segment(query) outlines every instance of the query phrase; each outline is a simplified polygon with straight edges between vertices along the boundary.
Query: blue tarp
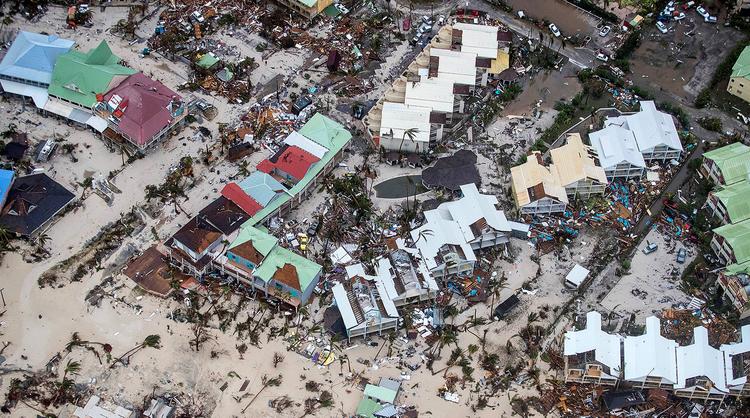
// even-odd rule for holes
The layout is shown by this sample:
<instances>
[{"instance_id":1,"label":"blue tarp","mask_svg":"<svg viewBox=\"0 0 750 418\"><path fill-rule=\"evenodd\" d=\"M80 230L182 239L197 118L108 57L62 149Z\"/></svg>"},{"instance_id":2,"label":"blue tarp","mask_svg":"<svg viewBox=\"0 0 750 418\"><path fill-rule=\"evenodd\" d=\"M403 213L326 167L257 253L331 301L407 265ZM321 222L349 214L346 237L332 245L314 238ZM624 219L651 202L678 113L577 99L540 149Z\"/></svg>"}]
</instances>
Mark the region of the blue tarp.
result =
<instances>
[{"instance_id":1,"label":"blue tarp","mask_svg":"<svg viewBox=\"0 0 750 418\"><path fill-rule=\"evenodd\" d=\"M12 185L14 177L14 171L8 170L0 169L0 210L4 205Z\"/></svg>"}]
</instances>

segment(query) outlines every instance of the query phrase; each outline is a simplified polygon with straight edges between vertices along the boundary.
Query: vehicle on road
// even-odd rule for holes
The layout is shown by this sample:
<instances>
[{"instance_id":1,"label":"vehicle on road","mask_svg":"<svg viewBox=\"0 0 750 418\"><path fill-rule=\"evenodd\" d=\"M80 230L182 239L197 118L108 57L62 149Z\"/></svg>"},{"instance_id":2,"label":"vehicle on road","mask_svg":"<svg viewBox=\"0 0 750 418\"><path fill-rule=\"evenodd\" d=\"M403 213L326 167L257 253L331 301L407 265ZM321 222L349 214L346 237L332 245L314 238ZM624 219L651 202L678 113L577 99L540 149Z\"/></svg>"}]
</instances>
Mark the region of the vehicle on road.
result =
<instances>
[{"instance_id":1,"label":"vehicle on road","mask_svg":"<svg viewBox=\"0 0 750 418\"><path fill-rule=\"evenodd\" d=\"M644 254L650 254L654 252L658 249L658 245L654 243L651 243L647 241L647 246L642 250Z\"/></svg>"},{"instance_id":2,"label":"vehicle on road","mask_svg":"<svg viewBox=\"0 0 750 418\"><path fill-rule=\"evenodd\" d=\"M609 26L603 26L599 32L599 36L603 37L607 36L610 32L611 31L611 27Z\"/></svg>"},{"instance_id":3,"label":"vehicle on road","mask_svg":"<svg viewBox=\"0 0 750 418\"><path fill-rule=\"evenodd\" d=\"M431 25L433 24L433 22L431 18L425 15L423 16L422 17L422 22L426 24Z\"/></svg>"},{"instance_id":4,"label":"vehicle on road","mask_svg":"<svg viewBox=\"0 0 750 418\"><path fill-rule=\"evenodd\" d=\"M709 12L702 6L698 6L696 9L696 11L700 16L704 17L704 19L709 16Z\"/></svg>"},{"instance_id":5,"label":"vehicle on road","mask_svg":"<svg viewBox=\"0 0 750 418\"><path fill-rule=\"evenodd\" d=\"M668 30L667 25L660 21L657 21L656 24L657 29L662 33L665 34L669 31Z\"/></svg>"},{"instance_id":6,"label":"vehicle on road","mask_svg":"<svg viewBox=\"0 0 750 418\"><path fill-rule=\"evenodd\" d=\"M445 17L442 15L440 15L438 20L438 24L441 25L443 25L445 22Z\"/></svg>"},{"instance_id":7,"label":"vehicle on road","mask_svg":"<svg viewBox=\"0 0 750 418\"><path fill-rule=\"evenodd\" d=\"M676 259L677 262L681 264L685 263L686 259L686 251L684 248L680 248L678 251Z\"/></svg>"},{"instance_id":8,"label":"vehicle on road","mask_svg":"<svg viewBox=\"0 0 750 418\"><path fill-rule=\"evenodd\" d=\"M318 231L319 223L318 219L313 219L315 220L312 220L306 232L308 236L312 237L316 235Z\"/></svg>"},{"instance_id":9,"label":"vehicle on road","mask_svg":"<svg viewBox=\"0 0 750 418\"><path fill-rule=\"evenodd\" d=\"M596 53L596 59L597 59L603 62L608 62L609 58L604 52L600 51Z\"/></svg>"},{"instance_id":10,"label":"vehicle on road","mask_svg":"<svg viewBox=\"0 0 750 418\"><path fill-rule=\"evenodd\" d=\"M549 24L549 28L552 34L556 37L560 37L561 35L561 33L557 27L554 23Z\"/></svg>"}]
</instances>

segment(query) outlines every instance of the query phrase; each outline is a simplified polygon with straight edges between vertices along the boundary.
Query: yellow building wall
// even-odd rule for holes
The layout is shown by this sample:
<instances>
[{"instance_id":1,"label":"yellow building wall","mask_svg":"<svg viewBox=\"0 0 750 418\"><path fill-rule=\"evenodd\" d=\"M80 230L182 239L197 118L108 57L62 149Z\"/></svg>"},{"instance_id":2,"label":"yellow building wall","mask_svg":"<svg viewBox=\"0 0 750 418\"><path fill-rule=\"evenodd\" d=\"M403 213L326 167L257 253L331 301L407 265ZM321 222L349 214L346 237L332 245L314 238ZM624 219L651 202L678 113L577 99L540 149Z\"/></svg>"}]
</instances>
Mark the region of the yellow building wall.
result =
<instances>
[{"instance_id":1,"label":"yellow building wall","mask_svg":"<svg viewBox=\"0 0 750 418\"><path fill-rule=\"evenodd\" d=\"M741 98L742 99L747 102L750 102L750 79L745 78L741 77L734 77L730 79L727 87L727 91L731 94Z\"/></svg>"}]
</instances>

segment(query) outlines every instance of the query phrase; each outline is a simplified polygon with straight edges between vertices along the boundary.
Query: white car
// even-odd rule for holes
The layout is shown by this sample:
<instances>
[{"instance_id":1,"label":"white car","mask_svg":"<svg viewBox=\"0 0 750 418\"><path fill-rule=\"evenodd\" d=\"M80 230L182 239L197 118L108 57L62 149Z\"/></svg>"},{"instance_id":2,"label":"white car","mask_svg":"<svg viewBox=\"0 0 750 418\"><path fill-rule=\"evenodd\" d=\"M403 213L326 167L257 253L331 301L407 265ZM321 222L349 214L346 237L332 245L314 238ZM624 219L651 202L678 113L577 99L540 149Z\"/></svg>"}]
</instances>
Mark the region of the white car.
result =
<instances>
[{"instance_id":1,"label":"white car","mask_svg":"<svg viewBox=\"0 0 750 418\"><path fill-rule=\"evenodd\" d=\"M554 23L549 24L549 28L552 33L555 37L560 37L561 35L561 33Z\"/></svg>"},{"instance_id":2,"label":"white car","mask_svg":"<svg viewBox=\"0 0 750 418\"><path fill-rule=\"evenodd\" d=\"M677 21L684 19L686 16L684 12L680 12L676 15L675 16L674 14L672 18Z\"/></svg>"},{"instance_id":3,"label":"white car","mask_svg":"<svg viewBox=\"0 0 750 418\"><path fill-rule=\"evenodd\" d=\"M663 22L659 21L657 21L656 24L657 29L662 33L665 34L668 32L668 28L667 27Z\"/></svg>"},{"instance_id":4,"label":"white car","mask_svg":"<svg viewBox=\"0 0 750 418\"><path fill-rule=\"evenodd\" d=\"M609 58L607 55L602 52L597 52L596 56L596 60L597 59L603 62L608 62Z\"/></svg>"},{"instance_id":5,"label":"white car","mask_svg":"<svg viewBox=\"0 0 750 418\"><path fill-rule=\"evenodd\" d=\"M343 15L345 15L349 13L349 9L347 8L343 5L339 3L335 3L334 6L335 8L339 10L339 12Z\"/></svg>"},{"instance_id":6,"label":"white car","mask_svg":"<svg viewBox=\"0 0 750 418\"><path fill-rule=\"evenodd\" d=\"M609 26L603 26L599 32L599 36L603 37L607 36L610 32L611 31L611 27Z\"/></svg>"},{"instance_id":7,"label":"white car","mask_svg":"<svg viewBox=\"0 0 750 418\"><path fill-rule=\"evenodd\" d=\"M709 16L709 14L707 10L702 6L698 6L696 9L696 12L700 15L705 18Z\"/></svg>"},{"instance_id":8,"label":"white car","mask_svg":"<svg viewBox=\"0 0 750 418\"><path fill-rule=\"evenodd\" d=\"M708 23L716 23L717 21L717 17L715 16L709 16L711 15L704 17L704 21Z\"/></svg>"}]
</instances>

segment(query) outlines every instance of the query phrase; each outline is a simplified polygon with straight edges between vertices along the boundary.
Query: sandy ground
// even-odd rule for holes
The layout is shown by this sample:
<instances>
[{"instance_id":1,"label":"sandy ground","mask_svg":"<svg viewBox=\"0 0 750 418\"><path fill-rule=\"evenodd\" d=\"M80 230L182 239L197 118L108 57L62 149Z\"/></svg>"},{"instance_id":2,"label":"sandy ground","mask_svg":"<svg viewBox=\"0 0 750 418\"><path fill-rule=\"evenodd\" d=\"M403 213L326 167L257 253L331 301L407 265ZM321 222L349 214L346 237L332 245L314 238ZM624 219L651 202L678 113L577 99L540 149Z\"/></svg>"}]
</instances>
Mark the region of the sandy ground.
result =
<instances>
[{"instance_id":1,"label":"sandy ground","mask_svg":"<svg viewBox=\"0 0 750 418\"><path fill-rule=\"evenodd\" d=\"M691 297L681 289L681 276L686 266L690 264L695 257L694 247L675 240L666 241L664 235L654 228L648 234L645 240L640 246L632 259L629 274L624 275L601 302L601 306L607 312L615 311L621 317L629 317L629 313L635 314L637 324L645 324L645 318L666 309L689 304ZM676 262L677 250L684 247L688 253L684 265ZM640 251L646 246L648 241L658 245L658 250L648 255Z\"/></svg>"}]
</instances>

